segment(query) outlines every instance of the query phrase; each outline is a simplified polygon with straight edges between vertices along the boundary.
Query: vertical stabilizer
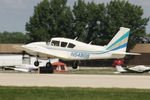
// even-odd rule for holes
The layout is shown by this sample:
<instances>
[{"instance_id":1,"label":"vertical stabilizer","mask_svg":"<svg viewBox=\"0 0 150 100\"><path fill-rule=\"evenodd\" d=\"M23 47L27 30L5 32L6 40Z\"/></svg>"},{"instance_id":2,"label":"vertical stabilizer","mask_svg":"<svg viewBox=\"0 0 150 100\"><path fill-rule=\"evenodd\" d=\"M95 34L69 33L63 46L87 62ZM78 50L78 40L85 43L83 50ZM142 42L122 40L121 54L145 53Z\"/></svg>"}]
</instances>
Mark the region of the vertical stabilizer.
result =
<instances>
[{"instance_id":1,"label":"vertical stabilizer","mask_svg":"<svg viewBox=\"0 0 150 100\"><path fill-rule=\"evenodd\" d=\"M111 50L112 51L117 50L121 51L126 52L127 44L130 31L130 29L128 28L120 27L120 29L110 42L108 44L106 47L106 50Z\"/></svg>"}]
</instances>

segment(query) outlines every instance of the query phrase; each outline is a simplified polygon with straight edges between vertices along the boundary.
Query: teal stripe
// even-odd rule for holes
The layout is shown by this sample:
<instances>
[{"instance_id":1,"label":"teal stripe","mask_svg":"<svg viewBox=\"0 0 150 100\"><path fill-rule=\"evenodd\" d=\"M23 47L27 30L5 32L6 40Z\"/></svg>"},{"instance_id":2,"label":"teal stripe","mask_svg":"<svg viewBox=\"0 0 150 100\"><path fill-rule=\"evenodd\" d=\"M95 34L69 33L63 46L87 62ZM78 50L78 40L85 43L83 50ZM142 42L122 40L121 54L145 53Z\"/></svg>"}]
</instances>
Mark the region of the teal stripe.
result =
<instances>
[{"instance_id":1,"label":"teal stripe","mask_svg":"<svg viewBox=\"0 0 150 100\"><path fill-rule=\"evenodd\" d=\"M67 48L68 49L64 48L65 49L61 48L53 48L49 47L45 47L43 48L49 49L58 50L59 52L59 50L63 51L76 52L80 52L93 53L98 53L108 51L106 49L99 51L94 51L82 50L71 49Z\"/></svg>"},{"instance_id":2,"label":"teal stripe","mask_svg":"<svg viewBox=\"0 0 150 100\"><path fill-rule=\"evenodd\" d=\"M121 41L129 36L130 31L129 31L121 37L119 39L106 49L107 50L114 46Z\"/></svg>"}]
</instances>

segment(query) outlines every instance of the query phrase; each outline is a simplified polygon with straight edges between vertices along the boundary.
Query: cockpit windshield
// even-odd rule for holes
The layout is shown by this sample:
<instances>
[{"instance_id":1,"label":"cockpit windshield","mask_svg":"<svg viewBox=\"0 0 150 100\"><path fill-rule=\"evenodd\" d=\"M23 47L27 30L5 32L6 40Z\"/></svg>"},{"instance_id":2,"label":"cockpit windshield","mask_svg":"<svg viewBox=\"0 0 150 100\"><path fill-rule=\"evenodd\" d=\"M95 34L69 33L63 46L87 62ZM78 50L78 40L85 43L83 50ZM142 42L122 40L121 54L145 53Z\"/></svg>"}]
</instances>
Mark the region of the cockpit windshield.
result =
<instances>
[{"instance_id":1,"label":"cockpit windshield","mask_svg":"<svg viewBox=\"0 0 150 100\"><path fill-rule=\"evenodd\" d=\"M68 43L66 42L61 42L61 47L66 47Z\"/></svg>"},{"instance_id":2,"label":"cockpit windshield","mask_svg":"<svg viewBox=\"0 0 150 100\"><path fill-rule=\"evenodd\" d=\"M68 48L74 48L76 46L74 44L70 43L69 42Z\"/></svg>"},{"instance_id":3,"label":"cockpit windshield","mask_svg":"<svg viewBox=\"0 0 150 100\"><path fill-rule=\"evenodd\" d=\"M51 43L51 46L59 46L60 42L61 41L57 41L53 40Z\"/></svg>"},{"instance_id":4,"label":"cockpit windshield","mask_svg":"<svg viewBox=\"0 0 150 100\"><path fill-rule=\"evenodd\" d=\"M67 48L74 48L76 46L72 43L70 43L63 41L54 40L50 40L46 42L47 45L60 47Z\"/></svg>"}]
</instances>

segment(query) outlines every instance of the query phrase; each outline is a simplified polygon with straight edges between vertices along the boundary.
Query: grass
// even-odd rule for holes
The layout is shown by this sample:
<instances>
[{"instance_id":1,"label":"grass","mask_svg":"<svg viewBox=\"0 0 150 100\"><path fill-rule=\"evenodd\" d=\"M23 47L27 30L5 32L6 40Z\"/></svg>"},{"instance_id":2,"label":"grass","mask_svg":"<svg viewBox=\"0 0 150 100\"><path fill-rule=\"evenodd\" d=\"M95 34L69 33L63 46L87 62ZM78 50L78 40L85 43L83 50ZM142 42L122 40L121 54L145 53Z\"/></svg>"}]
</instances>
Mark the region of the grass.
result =
<instances>
[{"instance_id":1,"label":"grass","mask_svg":"<svg viewBox=\"0 0 150 100\"><path fill-rule=\"evenodd\" d=\"M105 68L103 69L85 69L73 70L69 70L68 73L71 74L113 74L113 72L117 71L113 68Z\"/></svg>"},{"instance_id":2,"label":"grass","mask_svg":"<svg viewBox=\"0 0 150 100\"><path fill-rule=\"evenodd\" d=\"M113 73L116 72L116 68L112 67L107 67L97 68L97 69L93 67L94 68L91 67L90 69L86 68L83 68L75 70L70 69L68 72L64 73L54 73L57 74L82 74L97 75L150 75L150 73L146 73L148 72L144 73L125 73L117 74ZM0 69L0 73L17 73L22 74L20 73L32 74L36 74L39 72L31 72L33 73L29 72L28 73L26 72L20 72L12 70L4 70Z\"/></svg>"},{"instance_id":3,"label":"grass","mask_svg":"<svg viewBox=\"0 0 150 100\"><path fill-rule=\"evenodd\" d=\"M1 86L0 89L0 100L149 100L150 98L150 90L138 89L119 89L114 88L110 89L100 88L65 88L47 87L7 87Z\"/></svg>"},{"instance_id":4,"label":"grass","mask_svg":"<svg viewBox=\"0 0 150 100\"><path fill-rule=\"evenodd\" d=\"M106 68L98 69L82 69L74 70L70 70L65 74L83 74L96 75L150 75L150 73L147 72L143 73L123 73L117 74L113 73L116 72L116 69L111 67L107 68L106 66Z\"/></svg>"}]
</instances>

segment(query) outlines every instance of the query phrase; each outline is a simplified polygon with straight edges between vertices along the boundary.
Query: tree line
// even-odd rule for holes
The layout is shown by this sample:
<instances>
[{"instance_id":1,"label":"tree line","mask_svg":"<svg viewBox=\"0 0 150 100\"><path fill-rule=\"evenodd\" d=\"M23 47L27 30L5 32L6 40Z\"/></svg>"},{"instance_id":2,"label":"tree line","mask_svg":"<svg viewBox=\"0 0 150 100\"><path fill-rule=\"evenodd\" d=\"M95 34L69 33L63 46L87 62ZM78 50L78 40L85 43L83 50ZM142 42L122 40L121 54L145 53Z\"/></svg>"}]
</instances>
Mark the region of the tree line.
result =
<instances>
[{"instance_id":1,"label":"tree line","mask_svg":"<svg viewBox=\"0 0 150 100\"><path fill-rule=\"evenodd\" d=\"M1 33L0 34L0 43L28 43L29 39L30 40L28 35L25 34L21 32L9 32L5 31Z\"/></svg>"},{"instance_id":2,"label":"tree line","mask_svg":"<svg viewBox=\"0 0 150 100\"><path fill-rule=\"evenodd\" d=\"M48 41L50 38L55 37L60 37L73 38L78 37L78 40L81 41L88 43L92 41L93 44L100 45L106 45L118 31L120 27L126 27L131 29L131 31L129 39L128 49L131 49L137 42L141 41L140 39L146 35L146 26L149 20L149 18L143 18L143 12L144 14L142 7L137 5L132 4L128 1L124 0L113 0L106 4L102 3L97 4L93 2L89 2L87 3L83 0L79 0L75 2L72 8L71 8L67 4L67 0L43 0L43 1L39 3L34 7L34 11L33 16L30 17L29 22L26 23L26 29L27 33L26 34L28 38L26 42L44 41Z\"/></svg>"}]
</instances>

